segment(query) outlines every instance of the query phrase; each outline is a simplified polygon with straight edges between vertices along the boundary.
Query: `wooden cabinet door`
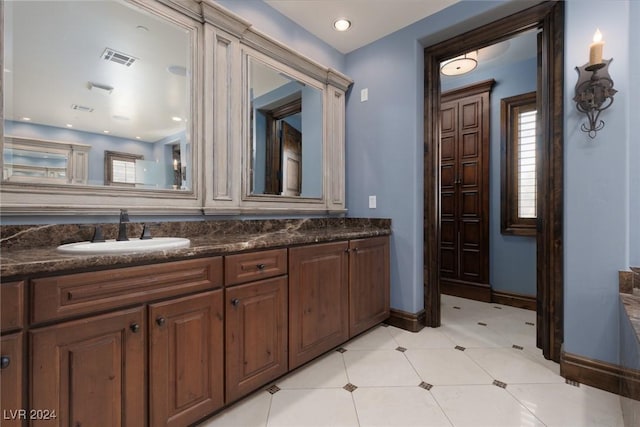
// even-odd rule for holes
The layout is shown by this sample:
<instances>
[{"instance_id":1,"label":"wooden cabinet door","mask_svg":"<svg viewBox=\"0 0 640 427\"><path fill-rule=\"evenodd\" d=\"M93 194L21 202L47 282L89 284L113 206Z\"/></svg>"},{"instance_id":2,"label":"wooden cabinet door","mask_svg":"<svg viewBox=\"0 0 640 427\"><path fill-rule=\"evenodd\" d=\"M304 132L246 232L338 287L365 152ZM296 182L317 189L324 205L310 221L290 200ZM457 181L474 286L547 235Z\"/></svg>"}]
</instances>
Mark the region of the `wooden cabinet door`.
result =
<instances>
[{"instance_id":1,"label":"wooden cabinet door","mask_svg":"<svg viewBox=\"0 0 640 427\"><path fill-rule=\"evenodd\" d=\"M292 248L289 252L289 368L293 369L346 341L349 335L348 303L348 242L337 242Z\"/></svg>"},{"instance_id":2,"label":"wooden cabinet door","mask_svg":"<svg viewBox=\"0 0 640 427\"><path fill-rule=\"evenodd\" d=\"M146 426L145 381L145 358L146 326L143 306L30 331L31 357L30 408L55 411L57 418L53 420L31 420L31 426L97 427Z\"/></svg>"},{"instance_id":3,"label":"wooden cabinet door","mask_svg":"<svg viewBox=\"0 0 640 427\"><path fill-rule=\"evenodd\" d=\"M350 241L349 264L349 336L352 337L387 319L390 313L390 287L389 264L389 237L382 237L354 240Z\"/></svg>"},{"instance_id":4,"label":"wooden cabinet door","mask_svg":"<svg viewBox=\"0 0 640 427\"><path fill-rule=\"evenodd\" d=\"M217 290L149 305L149 326L150 330L149 351L149 389L150 425L154 427L161 426L187 426L223 405L223 323L222 290Z\"/></svg>"},{"instance_id":5,"label":"wooden cabinet door","mask_svg":"<svg viewBox=\"0 0 640 427\"><path fill-rule=\"evenodd\" d=\"M233 287L226 289L225 307L226 321L225 341L226 345L226 402L231 402L247 394L256 388L287 372L288 367L287 352L287 326L287 277L283 276Z\"/></svg>"},{"instance_id":6,"label":"wooden cabinet door","mask_svg":"<svg viewBox=\"0 0 640 427\"><path fill-rule=\"evenodd\" d=\"M440 273L443 292L455 295L482 300L490 300L489 271L489 117L490 112L489 95L493 80L489 80L476 85L443 93L441 109L441 160L440 165L441 187L440 236Z\"/></svg>"},{"instance_id":7,"label":"wooden cabinet door","mask_svg":"<svg viewBox=\"0 0 640 427\"><path fill-rule=\"evenodd\" d=\"M0 354L2 359L2 363L0 371L0 399L2 414L2 421L1 423L3 427L15 427L22 426L25 415L19 411L26 408L23 402L23 337L23 333L19 332L11 335L7 335L0 338Z\"/></svg>"}]
</instances>

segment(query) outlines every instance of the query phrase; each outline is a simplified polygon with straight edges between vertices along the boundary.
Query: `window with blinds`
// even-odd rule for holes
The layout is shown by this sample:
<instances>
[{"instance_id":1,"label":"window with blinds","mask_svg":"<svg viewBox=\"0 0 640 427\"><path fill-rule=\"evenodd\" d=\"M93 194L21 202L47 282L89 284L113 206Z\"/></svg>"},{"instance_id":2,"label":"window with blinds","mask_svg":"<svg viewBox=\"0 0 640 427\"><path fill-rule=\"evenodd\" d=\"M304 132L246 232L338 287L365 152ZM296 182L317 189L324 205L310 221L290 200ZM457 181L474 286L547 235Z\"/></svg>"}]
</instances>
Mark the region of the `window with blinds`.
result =
<instances>
[{"instance_id":1,"label":"window with blinds","mask_svg":"<svg viewBox=\"0 0 640 427\"><path fill-rule=\"evenodd\" d=\"M501 133L502 152L501 230L503 234L526 235L535 235L537 202L536 143L537 132L536 127L537 119L536 92L532 92L508 98L501 99Z\"/></svg>"},{"instance_id":2,"label":"window with blinds","mask_svg":"<svg viewBox=\"0 0 640 427\"><path fill-rule=\"evenodd\" d=\"M139 155L128 153L109 151L105 151L105 163L104 167L105 173L105 185L128 186L135 186L136 182L136 162L145 158L141 155Z\"/></svg>"},{"instance_id":3,"label":"window with blinds","mask_svg":"<svg viewBox=\"0 0 640 427\"><path fill-rule=\"evenodd\" d=\"M518 151L517 182L518 192L517 196L518 204L518 217L523 218L536 218L536 114L536 110L518 113L518 126L517 139Z\"/></svg>"}]
</instances>

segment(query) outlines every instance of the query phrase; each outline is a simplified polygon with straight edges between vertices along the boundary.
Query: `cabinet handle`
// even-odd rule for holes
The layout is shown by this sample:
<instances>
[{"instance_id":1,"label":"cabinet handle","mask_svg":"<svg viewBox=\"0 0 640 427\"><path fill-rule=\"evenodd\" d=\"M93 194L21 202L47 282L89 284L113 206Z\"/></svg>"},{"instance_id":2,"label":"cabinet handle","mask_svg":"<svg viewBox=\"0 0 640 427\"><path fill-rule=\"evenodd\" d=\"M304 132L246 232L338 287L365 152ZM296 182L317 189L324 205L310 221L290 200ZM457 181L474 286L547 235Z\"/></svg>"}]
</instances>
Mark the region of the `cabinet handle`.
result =
<instances>
[{"instance_id":1,"label":"cabinet handle","mask_svg":"<svg viewBox=\"0 0 640 427\"><path fill-rule=\"evenodd\" d=\"M267 265L260 263L262 264L257 264L257 266L256 266L258 270L264 270L266 266Z\"/></svg>"},{"instance_id":2,"label":"cabinet handle","mask_svg":"<svg viewBox=\"0 0 640 427\"><path fill-rule=\"evenodd\" d=\"M236 298L232 299L231 302L232 306L236 307L240 304L240 300Z\"/></svg>"},{"instance_id":3,"label":"cabinet handle","mask_svg":"<svg viewBox=\"0 0 640 427\"><path fill-rule=\"evenodd\" d=\"M346 253L350 253L351 249L348 248L343 251Z\"/></svg>"},{"instance_id":4,"label":"cabinet handle","mask_svg":"<svg viewBox=\"0 0 640 427\"><path fill-rule=\"evenodd\" d=\"M130 325L130 329L133 333L137 333L140 329L140 328L139 324L135 323L134 323Z\"/></svg>"},{"instance_id":5,"label":"cabinet handle","mask_svg":"<svg viewBox=\"0 0 640 427\"><path fill-rule=\"evenodd\" d=\"M163 317L158 317L156 320L157 325L160 326L164 326L166 322L166 319Z\"/></svg>"},{"instance_id":6,"label":"cabinet handle","mask_svg":"<svg viewBox=\"0 0 640 427\"><path fill-rule=\"evenodd\" d=\"M353 251L356 253L358 252L358 248L356 247L352 249L354 250Z\"/></svg>"},{"instance_id":7,"label":"cabinet handle","mask_svg":"<svg viewBox=\"0 0 640 427\"><path fill-rule=\"evenodd\" d=\"M9 367L10 363L10 357L8 356L1 356L0 361L0 368L3 369Z\"/></svg>"}]
</instances>

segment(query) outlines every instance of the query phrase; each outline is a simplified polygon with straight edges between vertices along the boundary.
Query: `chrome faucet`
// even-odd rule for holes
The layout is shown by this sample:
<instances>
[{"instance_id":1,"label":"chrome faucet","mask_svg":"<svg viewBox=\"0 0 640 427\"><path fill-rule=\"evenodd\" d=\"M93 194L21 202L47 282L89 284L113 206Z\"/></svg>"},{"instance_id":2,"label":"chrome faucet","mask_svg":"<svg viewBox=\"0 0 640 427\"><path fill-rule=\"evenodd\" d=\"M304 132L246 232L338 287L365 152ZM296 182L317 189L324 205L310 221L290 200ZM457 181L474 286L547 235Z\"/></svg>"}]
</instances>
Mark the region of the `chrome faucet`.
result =
<instances>
[{"instance_id":1,"label":"chrome faucet","mask_svg":"<svg viewBox=\"0 0 640 427\"><path fill-rule=\"evenodd\" d=\"M129 219L128 212L126 209L121 209L120 211L118 236L116 240L119 241L125 241L129 240L127 236L127 228L126 224L129 223Z\"/></svg>"}]
</instances>

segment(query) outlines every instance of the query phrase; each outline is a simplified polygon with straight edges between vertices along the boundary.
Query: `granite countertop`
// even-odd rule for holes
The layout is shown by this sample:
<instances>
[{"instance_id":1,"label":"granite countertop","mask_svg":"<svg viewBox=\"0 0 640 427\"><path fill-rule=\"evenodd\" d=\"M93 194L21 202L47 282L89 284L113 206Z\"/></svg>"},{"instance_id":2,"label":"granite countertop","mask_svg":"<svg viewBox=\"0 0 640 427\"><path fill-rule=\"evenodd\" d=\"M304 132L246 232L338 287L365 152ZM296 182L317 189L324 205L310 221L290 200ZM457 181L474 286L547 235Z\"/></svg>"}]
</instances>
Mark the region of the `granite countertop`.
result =
<instances>
[{"instance_id":1,"label":"granite countertop","mask_svg":"<svg viewBox=\"0 0 640 427\"><path fill-rule=\"evenodd\" d=\"M67 272L105 269L110 267L148 264L199 257L212 256L254 250L387 235L391 234L391 221L386 219L340 218L318 218L314 219L204 221L167 223L157 224L152 232L154 236L185 237L191 239L191 246L187 248L140 253L132 253L112 255L64 255L55 250L58 245L69 242L90 240L92 231L90 227L78 225L1 226L0 278L13 280L29 276ZM102 224L107 239L115 238L117 224ZM131 223L128 227L130 236L139 236L143 224Z\"/></svg>"},{"instance_id":2,"label":"granite countertop","mask_svg":"<svg viewBox=\"0 0 640 427\"><path fill-rule=\"evenodd\" d=\"M636 333L637 338L640 342L640 291L634 291L634 294L620 293L620 298L627 315Z\"/></svg>"}]
</instances>

